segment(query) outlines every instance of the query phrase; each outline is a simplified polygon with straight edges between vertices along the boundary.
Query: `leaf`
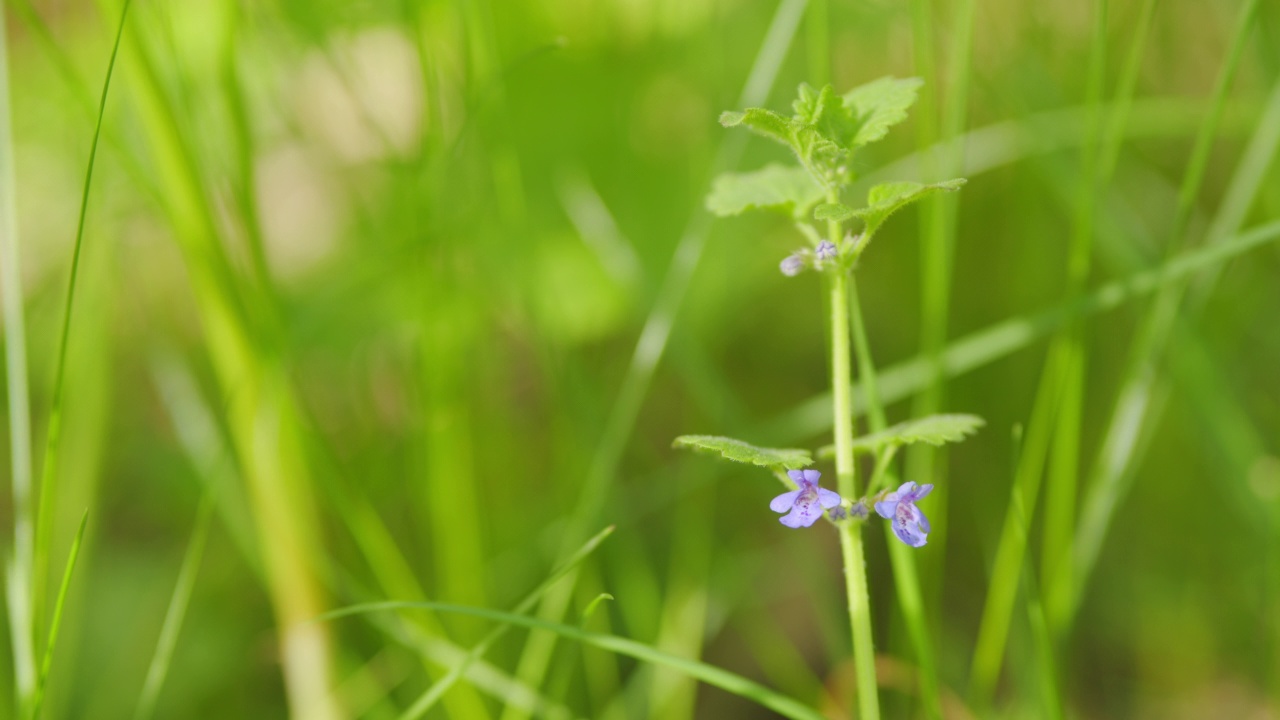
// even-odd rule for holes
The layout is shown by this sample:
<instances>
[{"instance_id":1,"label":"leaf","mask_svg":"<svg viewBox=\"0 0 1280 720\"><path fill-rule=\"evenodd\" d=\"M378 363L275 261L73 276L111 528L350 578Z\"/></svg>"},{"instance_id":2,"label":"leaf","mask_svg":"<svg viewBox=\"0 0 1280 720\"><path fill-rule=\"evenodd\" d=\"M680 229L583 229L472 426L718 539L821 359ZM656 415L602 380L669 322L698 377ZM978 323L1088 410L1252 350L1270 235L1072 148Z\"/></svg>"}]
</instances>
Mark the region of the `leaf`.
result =
<instances>
[{"instance_id":1,"label":"leaf","mask_svg":"<svg viewBox=\"0 0 1280 720\"><path fill-rule=\"evenodd\" d=\"M970 414L940 414L912 420L897 424L882 431L854 439L854 449L872 450L894 445L905 445L923 442L936 446L962 441L985 424L983 418Z\"/></svg>"},{"instance_id":2,"label":"leaf","mask_svg":"<svg viewBox=\"0 0 1280 720\"><path fill-rule=\"evenodd\" d=\"M798 98L793 104L794 113L793 124L809 128L841 149L847 149L859 129L859 124L850 109L830 85L824 86L821 91L815 91L806 84L801 84Z\"/></svg>"},{"instance_id":3,"label":"leaf","mask_svg":"<svg viewBox=\"0 0 1280 720\"><path fill-rule=\"evenodd\" d=\"M983 418L970 414L939 414L900 423L881 431L853 439L853 449L857 452L874 452L889 447L906 445L923 442L936 446L963 440L985 424ZM836 452L834 444L820 447L816 453L821 458L832 458Z\"/></svg>"},{"instance_id":4,"label":"leaf","mask_svg":"<svg viewBox=\"0 0 1280 720\"><path fill-rule=\"evenodd\" d=\"M842 204L836 203L825 203L816 207L814 213L814 218L818 220L828 220L841 222L855 216L856 211Z\"/></svg>"},{"instance_id":5,"label":"leaf","mask_svg":"<svg viewBox=\"0 0 1280 720\"><path fill-rule=\"evenodd\" d=\"M725 459L769 468L789 470L802 468L812 464L813 460L809 451L802 449L782 449L757 447L742 441L725 437L701 435L685 435L675 439L673 447L691 449L704 452L717 453Z\"/></svg>"},{"instance_id":6,"label":"leaf","mask_svg":"<svg viewBox=\"0 0 1280 720\"><path fill-rule=\"evenodd\" d=\"M857 210L853 215L864 220L866 227L865 231L868 236L873 235L890 215L904 207L937 192L957 190L968 181L960 178L929 185L924 185L914 182L894 182L881 184L871 188L868 195L868 206Z\"/></svg>"},{"instance_id":7,"label":"leaf","mask_svg":"<svg viewBox=\"0 0 1280 720\"><path fill-rule=\"evenodd\" d=\"M744 126L759 134L791 147L793 142L792 135L793 128L790 120L769 110L760 108L750 108L741 112L728 111L721 114L719 121L725 127Z\"/></svg>"},{"instance_id":8,"label":"leaf","mask_svg":"<svg viewBox=\"0 0 1280 720\"><path fill-rule=\"evenodd\" d=\"M887 134L889 128L907 118L907 111L916 100L918 90L923 82L920 78L897 79L890 77L884 77L853 89L843 96L844 105L850 112L857 129L853 134L851 147L856 148L881 139Z\"/></svg>"},{"instance_id":9,"label":"leaf","mask_svg":"<svg viewBox=\"0 0 1280 720\"><path fill-rule=\"evenodd\" d=\"M726 173L717 177L706 200L707 209L718 216L736 215L751 209L779 209L801 215L822 198L823 191L803 168L771 164L760 170L748 173Z\"/></svg>"}]
</instances>

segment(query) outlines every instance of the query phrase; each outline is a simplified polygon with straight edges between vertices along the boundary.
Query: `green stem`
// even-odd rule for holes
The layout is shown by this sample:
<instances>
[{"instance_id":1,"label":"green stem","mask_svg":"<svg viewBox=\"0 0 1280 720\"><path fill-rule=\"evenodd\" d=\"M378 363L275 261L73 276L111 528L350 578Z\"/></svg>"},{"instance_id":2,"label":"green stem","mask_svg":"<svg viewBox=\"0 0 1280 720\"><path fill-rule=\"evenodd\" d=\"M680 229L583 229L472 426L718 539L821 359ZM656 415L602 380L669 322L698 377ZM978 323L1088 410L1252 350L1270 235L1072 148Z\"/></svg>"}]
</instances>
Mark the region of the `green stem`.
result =
<instances>
[{"instance_id":1,"label":"green stem","mask_svg":"<svg viewBox=\"0 0 1280 720\"><path fill-rule=\"evenodd\" d=\"M848 270L840 269L832 275L830 299L832 346L832 360L837 483L840 494L847 499L858 498L853 446L852 378L848 311L850 278ZM860 523L841 523L840 538L844 565L860 713L861 720L879 719L879 711L869 599ZM839 225L834 222L829 226L834 243L839 240Z\"/></svg>"},{"instance_id":2,"label":"green stem","mask_svg":"<svg viewBox=\"0 0 1280 720\"><path fill-rule=\"evenodd\" d=\"M886 525L887 540L900 609L919 665L920 695L927 719L935 720L943 717L933 648L924 607L923 594L913 549L899 543ZM849 294L853 339L870 429L874 432L884 431L887 421L879 390L876 371L868 340L855 278L849 279ZM878 454L874 471L866 491L868 497L879 491L890 474L889 470L897 450L894 445Z\"/></svg>"}]
</instances>

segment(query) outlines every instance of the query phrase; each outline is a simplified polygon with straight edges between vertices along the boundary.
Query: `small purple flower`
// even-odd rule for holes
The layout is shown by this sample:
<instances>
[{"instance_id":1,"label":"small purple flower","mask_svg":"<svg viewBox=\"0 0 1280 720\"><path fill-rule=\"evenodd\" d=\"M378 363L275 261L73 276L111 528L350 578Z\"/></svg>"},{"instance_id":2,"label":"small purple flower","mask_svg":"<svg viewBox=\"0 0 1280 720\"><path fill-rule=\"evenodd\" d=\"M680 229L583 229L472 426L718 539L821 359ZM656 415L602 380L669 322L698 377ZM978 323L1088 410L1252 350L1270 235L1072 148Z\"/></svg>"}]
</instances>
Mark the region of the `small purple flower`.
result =
<instances>
[{"instance_id":1,"label":"small purple flower","mask_svg":"<svg viewBox=\"0 0 1280 720\"><path fill-rule=\"evenodd\" d=\"M880 501L875 504L875 510L881 516L892 521L893 531L901 541L912 547L920 547L926 544L926 537L931 528L930 524L924 514L915 506L916 502L929 494L933 488L933 484L918 485L913 482L906 482L899 487L897 491L889 493Z\"/></svg>"},{"instance_id":2,"label":"small purple flower","mask_svg":"<svg viewBox=\"0 0 1280 720\"><path fill-rule=\"evenodd\" d=\"M779 519L781 523L792 528L809 527L823 515L823 510L837 507L842 500L837 493L818 487L820 473L815 470L788 470L788 475L800 489L777 496L770 502L770 508L775 512L782 513L791 511Z\"/></svg>"},{"instance_id":3,"label":"small purple flower","mask_svg":"<svg viewBox=\"0 0 1280 720\"><path fill-rule=\"evenodd\" d=\"M835 245L829 241L823 240L817 247L815 252L816 256L819 261L828 261L834 259L837 253L837 249Z\"/></svg>"},{"instance_id":4,"label":"small purple flower","mask_svg":"<svg viewBox=\"0 0 1280 720\"><path fill-rule=\"evenodd\" d=\"M781 261L780 266L780 270L785 276L794 277L804 270L806 263L804 258L797 253L788 256Z\"/></svg>"}]
</instances>

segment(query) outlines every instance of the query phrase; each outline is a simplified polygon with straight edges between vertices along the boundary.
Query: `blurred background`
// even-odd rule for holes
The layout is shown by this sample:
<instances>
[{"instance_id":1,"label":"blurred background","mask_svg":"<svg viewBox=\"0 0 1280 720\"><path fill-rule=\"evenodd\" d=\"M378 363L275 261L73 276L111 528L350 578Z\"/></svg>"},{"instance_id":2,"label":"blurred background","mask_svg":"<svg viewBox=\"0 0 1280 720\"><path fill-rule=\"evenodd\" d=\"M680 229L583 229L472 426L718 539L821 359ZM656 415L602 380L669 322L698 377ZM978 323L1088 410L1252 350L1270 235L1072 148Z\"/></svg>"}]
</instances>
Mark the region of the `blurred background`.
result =
<instances>
[{"instance_id":1,"label":"blurred background","mask_svg":"<svg viewBox=\"0 0 1280 720\"><path fill-rule=\"evenodd\" d=\"M1280 177L1272 162L1280 127L1280 5L1253 0L1093 2L614 0L196 3L137 0L128 9L90 191L67 350L60 436L33 569L39 650L79 522L88 518L49 675L44 717L401 717L494 623L414 610L309 622L325 610L389 598L512 608L589 536L614 523L614 535L545 597L544 615L730 669L840 718L851 717L853 679L837 537L828 525L789 531L766 506L779 489L767 472L670 450L676 434L723 433L764 445L814 447L829 443L828 361L820 277L783 278L777 262L804 242L787 218L763 213L713 222L702 203L715 172L786 160L783 149L715 121L746 100L785 111L801 81L847 89L887 74L927 80L911 119L859 155L857 173L870 179L970 178L959 196L896 215L864 256L856 276L892 422L932 411L975 412L988 424L954 449L909 454L900 474L943 489L921 505L939 527L917 560L945 717L1280 718L1280 246L1273 242L1198 265L1196 273L1160 286L1168 321L1148 290L1085 313L1066 299L1280 217ZM7 375L9 459L21 385L29 387L36 486L40 485L77 222L101 90L122 8L117 1L12 0L6 6L13 173L29 381ZM667 669L514 629L426 717L767 718L771 711ZM885 717L930 717L918 694L918 651L903 625L882 522L870 523L868 559ZM1062 549L1080 559L1064 605L1039 598ZM1008 517L1025 523L1026 546L1002 572L996 558ZM972 668L984 624L1003 624L986 684ZM984 622L995 579L1014 580L1011 607ZM12 707L21 661L4 652L0 687ZM1058 384L1051 347L1074 347L1076 374ZM1072 233L1092 240L1072 280ZM1033 418L1044 392L1070 398ZM927 357L945 358L946 374L932 377ZM5 494L6 526L22 513Z\"/></svg>"}]
</instances>

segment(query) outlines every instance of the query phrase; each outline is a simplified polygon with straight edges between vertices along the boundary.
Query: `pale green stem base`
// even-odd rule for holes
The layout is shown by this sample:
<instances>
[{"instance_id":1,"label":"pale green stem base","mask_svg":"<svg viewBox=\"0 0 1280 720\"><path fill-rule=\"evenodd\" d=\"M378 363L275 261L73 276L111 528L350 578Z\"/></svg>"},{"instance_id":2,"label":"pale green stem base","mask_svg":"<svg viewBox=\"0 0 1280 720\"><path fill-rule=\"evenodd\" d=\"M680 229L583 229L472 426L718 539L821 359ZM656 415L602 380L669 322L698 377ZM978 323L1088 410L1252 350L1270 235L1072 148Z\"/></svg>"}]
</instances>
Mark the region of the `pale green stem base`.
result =
<instances>
[{"instance_id":1,"label":"pale green stem base","mask_svg":"<svg viewBox=\"0 0 1280 720\"><path fill-rule=\"evenodd\" d=\"M836 468L838 491L845 499L852 500L858 497L853 448L852 374L850 352L850 329L848 313L850 279L846 270L832 274L830 301ZM870 607L860 523L842 523L839 527L851 626L860 719L865 720L879 720L879 711ZM833 242L838 240L838 226L832 225Z\"/></svg>"}]
</instances>

